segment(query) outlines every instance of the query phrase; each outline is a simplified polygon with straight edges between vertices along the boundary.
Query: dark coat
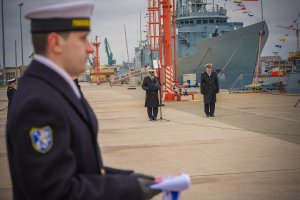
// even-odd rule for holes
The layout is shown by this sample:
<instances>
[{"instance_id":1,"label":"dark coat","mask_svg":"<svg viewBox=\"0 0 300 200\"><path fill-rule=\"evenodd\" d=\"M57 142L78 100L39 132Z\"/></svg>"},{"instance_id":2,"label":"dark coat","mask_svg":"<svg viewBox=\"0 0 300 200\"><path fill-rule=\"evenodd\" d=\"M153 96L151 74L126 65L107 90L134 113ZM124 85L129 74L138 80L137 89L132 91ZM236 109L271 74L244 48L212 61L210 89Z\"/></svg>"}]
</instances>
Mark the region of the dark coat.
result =
<instances>
[{"instance_id":1,"label":"dark coat","mask_svg":"<svg viewBox=\"0 0 300 200\"><path fill-rule=\"evenodd\" d=\"M34 60L25 73L21 80L13 102L7 124L7 146L10 170L12 178L13 190L15 200L55 200L73 200L77 199L98 200L140 200L142 197L141 189L136 177L130 175L132 171L120 170L104 167L97 141L98 126L96 116L83 96L79 100L77 97L64 79L51 69ZM32 135L33 128L41 128L49 126L52 130L52 146L49 151L42 153L37 151Z\"/></svg>"},{"instance_id":2,"label":"dark coat","mask_svg":"<svg viewBox=\"0 0 300 200\"><path fill-rule=\"evenodd\" d=\"M9 86L7 87L7 91L8 105L8 109L9 109L15 93L16 91L17 90L13 87Z\"/></svg>"},{"instance_id":3,"label":"dark coat","mask_svg":"<svg viewBox=\"0 0 300 200\"><path fill-rule=\"evenodd\" d=\"M205 104L211 103L215 103L216 101L216 93L219 93L219 86L217 74L216 72L212 72L210 77L207 72L203 72L201 75L201 79L200 83L201 83L200 89L201 87L201 92L203 95Z\"/></svg>"},{"instance_id":4,"label":"dark coat","mask_svg":"<svg viewBox=\"0 0 300 200\"><path fill-rule=\"evenodd\" d=\"M144 78L142 85L142 87L146 92L145 107L158 107L159 105L158 91L160 90L161 86L160 82L157 76L153 78L155 79L151 80L150 76L148 76Z\"/></svg>"}]
</instances>

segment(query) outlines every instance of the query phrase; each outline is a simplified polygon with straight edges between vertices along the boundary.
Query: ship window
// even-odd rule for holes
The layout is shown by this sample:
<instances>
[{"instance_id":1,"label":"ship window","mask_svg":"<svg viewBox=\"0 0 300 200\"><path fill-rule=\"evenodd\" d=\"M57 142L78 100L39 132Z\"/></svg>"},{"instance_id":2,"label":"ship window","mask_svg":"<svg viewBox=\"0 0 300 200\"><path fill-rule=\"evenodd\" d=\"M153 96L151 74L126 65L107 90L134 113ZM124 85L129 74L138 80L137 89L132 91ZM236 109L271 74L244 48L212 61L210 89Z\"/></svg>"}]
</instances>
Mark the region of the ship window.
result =
<instances>
[{"instance_id":1,"label":"ship window","mask_svg":"<svg viewBox=\"0 0 300 200\"><path fill-rule=\"evenodd\" d=\"M208 20L203 20L203 24L207 24L208 22Z\"/></svg>"},{"instance_id":2,"label":"ship window","mask_svg":"<svg viewBox=\"0 0 300 200\"><path fill-rule=\"evenodd\" d=\"M183 23L188 24L189 24L189 21L186 21Z\"/></svg>"},{"instance_id":3,"label":"ship window","mask_svg":"<svg viewBox=\"0 0 300 200\"><path fill-rule=\"evenodd\" d=\"M202 24L202 20L197 20L197 24Z\"/></svg>"},{"instance_id":4,"label":"ship window","mask_svg":"<svg viewBox=\"0 0 300 200\"><path fill-rule=\"evenodd\" d=\"M190 21L190 24L194 24L194 21Z\"/></svg>"},{"instance_id":5,"label":"ship window","mask_svg":"<svg viewBox=\"0 0 300 200\"><path fill-rule=\"evenodd\" d=\"M209 23L212 24L214 23L214 20L209 20Z\"/></svg>"},{"instance_id":6,"label":"ship window","mask_svg":"<svg viewBox=\"0 0 300 200\"><path fill-rule=\"evenodd\" d=\"M221 20L216 20L216 23L219 23L220 21Z\"/></svg>"},{"instance_id":7,"label":"ship window","mask_svg":"<svg viewBox=\"0 0 300 200\"><path fill-rule=\"evenodd\" d=\"M184 22L182 21L178 22L181 24L184 24Z\"/></svg>"}]
</instances>

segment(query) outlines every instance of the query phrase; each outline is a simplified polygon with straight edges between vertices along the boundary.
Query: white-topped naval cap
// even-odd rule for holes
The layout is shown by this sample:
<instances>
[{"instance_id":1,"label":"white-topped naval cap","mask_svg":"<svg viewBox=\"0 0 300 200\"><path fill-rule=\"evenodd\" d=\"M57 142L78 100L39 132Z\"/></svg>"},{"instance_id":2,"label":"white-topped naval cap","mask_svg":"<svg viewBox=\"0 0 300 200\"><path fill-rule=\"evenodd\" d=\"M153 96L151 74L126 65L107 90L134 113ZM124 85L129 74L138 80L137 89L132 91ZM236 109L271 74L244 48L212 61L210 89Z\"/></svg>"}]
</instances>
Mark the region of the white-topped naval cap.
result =
<instances>
[{"instance_id":1,"label":"white-topped naval cap","mask_svg":"<svg viewBox=\"0 0 300 200\"><path fill-rule=\"evenodd\" d=\"M39 8L33 9L25 14L25 18L28 19L41 19L62 18L90 18L94 8L94 1L90 0L86 0L88 1L82 1L67 3L53 5L41 7Z\"/></svg>"},{"instance_id":2,"label":"white-topped naval cap","mask_svg":"<svg viewBox=\"0 0 300 200\"><path fill-rule=\"evenodd\" d=\"M150 67L152 66L147 66L146 71L149 72L155 72L155 70Z\"/></svg>"},{"instance_id":3,"label":"white-topped naval cap","mask_svg":"<svg viewBox=\"0 0 300 200\"><path fill-rule=\"evenodd\" d=\"M30 11L25 14L25 18L30 19L31 21L31 32L34 33L60 32L77 31L90 31L90 18L92 14L94 8L94 4L95 4L93 0L87 0L85 1L80 1L68 3L59 4L47 6L37 8Z\"/></svg>"},{"instance_id":4,"label":"white-topped naval cap","mask_svg":"<svg viewBox=\"0 0 300 200\"><path fill-rule=\"evenodd\" d=\"M16 78L12 78L12 79L7 80L7 83L11 83L16 82Z\"/></svg>"},{"instance_id":5,"label":"white-topped naval cap","mask_svg":"<svg viewBox=\"0 0 300 200\"><path fill-rule=\"evenodd\" d=\"M211 63L207 63L205 66L205 68L210 67L212 67L212 64Z\"/></svg>"}]
</instances>

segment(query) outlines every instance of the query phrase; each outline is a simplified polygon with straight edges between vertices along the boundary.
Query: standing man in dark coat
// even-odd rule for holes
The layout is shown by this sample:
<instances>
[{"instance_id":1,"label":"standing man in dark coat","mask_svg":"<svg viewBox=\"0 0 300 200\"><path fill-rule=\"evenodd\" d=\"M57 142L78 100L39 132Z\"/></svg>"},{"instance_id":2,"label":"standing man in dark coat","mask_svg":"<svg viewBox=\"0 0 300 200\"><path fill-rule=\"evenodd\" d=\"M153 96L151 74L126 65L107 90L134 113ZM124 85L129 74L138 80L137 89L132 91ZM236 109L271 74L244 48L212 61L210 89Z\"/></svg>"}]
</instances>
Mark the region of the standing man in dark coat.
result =
<instances>
[{"instance_id":1,"label":"standing man in dark coat","mask_svg":"<svg viewBox=\"0 0 300 200\"><path fill-rule=\"evenodd\" d=\"M13 98L16 91L16 79L14 78L12 79L11 79L7 81L8 85L7 90L8 106L7 111L7 117L8 119L9 112Z\"/></svg>"},{"instance_id":2,"label":"standing man in dark coat","mask_svg":"<svg viewBox=\"0 0 300 200\"><path fill-rule=\"evenodd\" d=\"M20 86L15 94L7 124L6 135L10 171L12 179L14 200L28 199L33 200L57 200L61 199L68 200L82 199L91 200L145 200L150 199L160 191L149 188L154 182L153 177L136 173L132 171L109 168L104 165L97 140L98 124L95 114L71 77L78 77L80 73L84 72L88 56L94 50L88 39L88 35L90 28L90 16L95 4L91 1L83 1L50 6L35 9L27 14L26 18L31 20L31 30L34 49L36 53L34 58L20 81Z\"/></svg>"},{"instance_id":3,"label":"standing man in dark coat","mask_svg":"<svg viewBox=\"0 0 300 200\"><path fill-rule=\"evenodd\" d=\"M146 92L145 107L147 107L147 111L148 115L150 121L155 121L157 120L158 108L159 104L158 91L160 90L161 86L159 79L154 74L155 70L153 69L149 69L148 72L149 72L149 76L145 77L142 84L142 87Z\"/></svg>"},{"instance_id":4,"label":"standing man in dark coat","mask_svg":"<svg viewBox=\"0 0 300 200\"><path fill-rule=\"evenodd\" d=\"M8 85L7 90L8 106L8 110L10 108L12 100L13 100L14 95L16 91L16 83L15 85L16 79L14 78L12 79L11 79L7 81Z\"/></svg>"},{"instance_id":5,"label":"standing man in dark coat","mask_svg":"<svg viewBox=\"0 0 300 200\"><path fill-rule=\"evenodd\" d=\"M205 65L206 71L201 74L201 93L203 94L204 100L204 108L206 116L207 117L214 117L216 98L216 94L219 93L219 85L218 80L217 73L212 71L212 64L207 64Z\"/></svg>"}]
</instances>

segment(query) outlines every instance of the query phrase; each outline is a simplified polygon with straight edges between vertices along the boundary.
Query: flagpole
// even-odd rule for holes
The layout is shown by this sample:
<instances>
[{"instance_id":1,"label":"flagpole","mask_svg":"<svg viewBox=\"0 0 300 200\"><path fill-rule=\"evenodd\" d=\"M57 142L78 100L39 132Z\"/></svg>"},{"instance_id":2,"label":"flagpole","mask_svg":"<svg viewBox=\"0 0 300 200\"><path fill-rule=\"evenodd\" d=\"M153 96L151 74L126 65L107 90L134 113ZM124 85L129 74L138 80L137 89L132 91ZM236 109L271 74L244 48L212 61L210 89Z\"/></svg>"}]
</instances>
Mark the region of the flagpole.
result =
<instances>
[{"instance_id":1,"label":"flagpole","mask_svg":"<svg viewBox=\"0 0 300 200\"><path fill-rule=\"evenodd\" d=\"M257 80L259 67L260 63L261 46L262 37L264 33L263 27L265 26L263 25L262 29L259 34L259 38L258 51L257 60L255 70L255 79L251 82L254 82L254 84L258 84ZM263 0L261 0L261 11L262 23L263 21Z\"/></svg>"},{"instance_id":2,"label":"flagpole","mask_svg":"<svg viewBox=\"0 0 300 200\"><path fill-rule=\"evenodd\" d=\"M263 0L261 0L261 9L262 21L264 20L263 13Z\"/></svg>"},{"instance_id":3,"label":"flagpole","mask_svg":"<svg viewBox=\"0 0 300 200\"><path fill-rule=\"evenodd\" d=\"M3 83L5 86L7 82L6 81L6 70L5 55L5 34L4 27L5 29L4 24L4 7L3 9L4 5L3 0L1 0L1 15L2 19L1 17L2 27L2 41L3 57L3 66L2 75Z\"/></svg>"}]
</instances>

